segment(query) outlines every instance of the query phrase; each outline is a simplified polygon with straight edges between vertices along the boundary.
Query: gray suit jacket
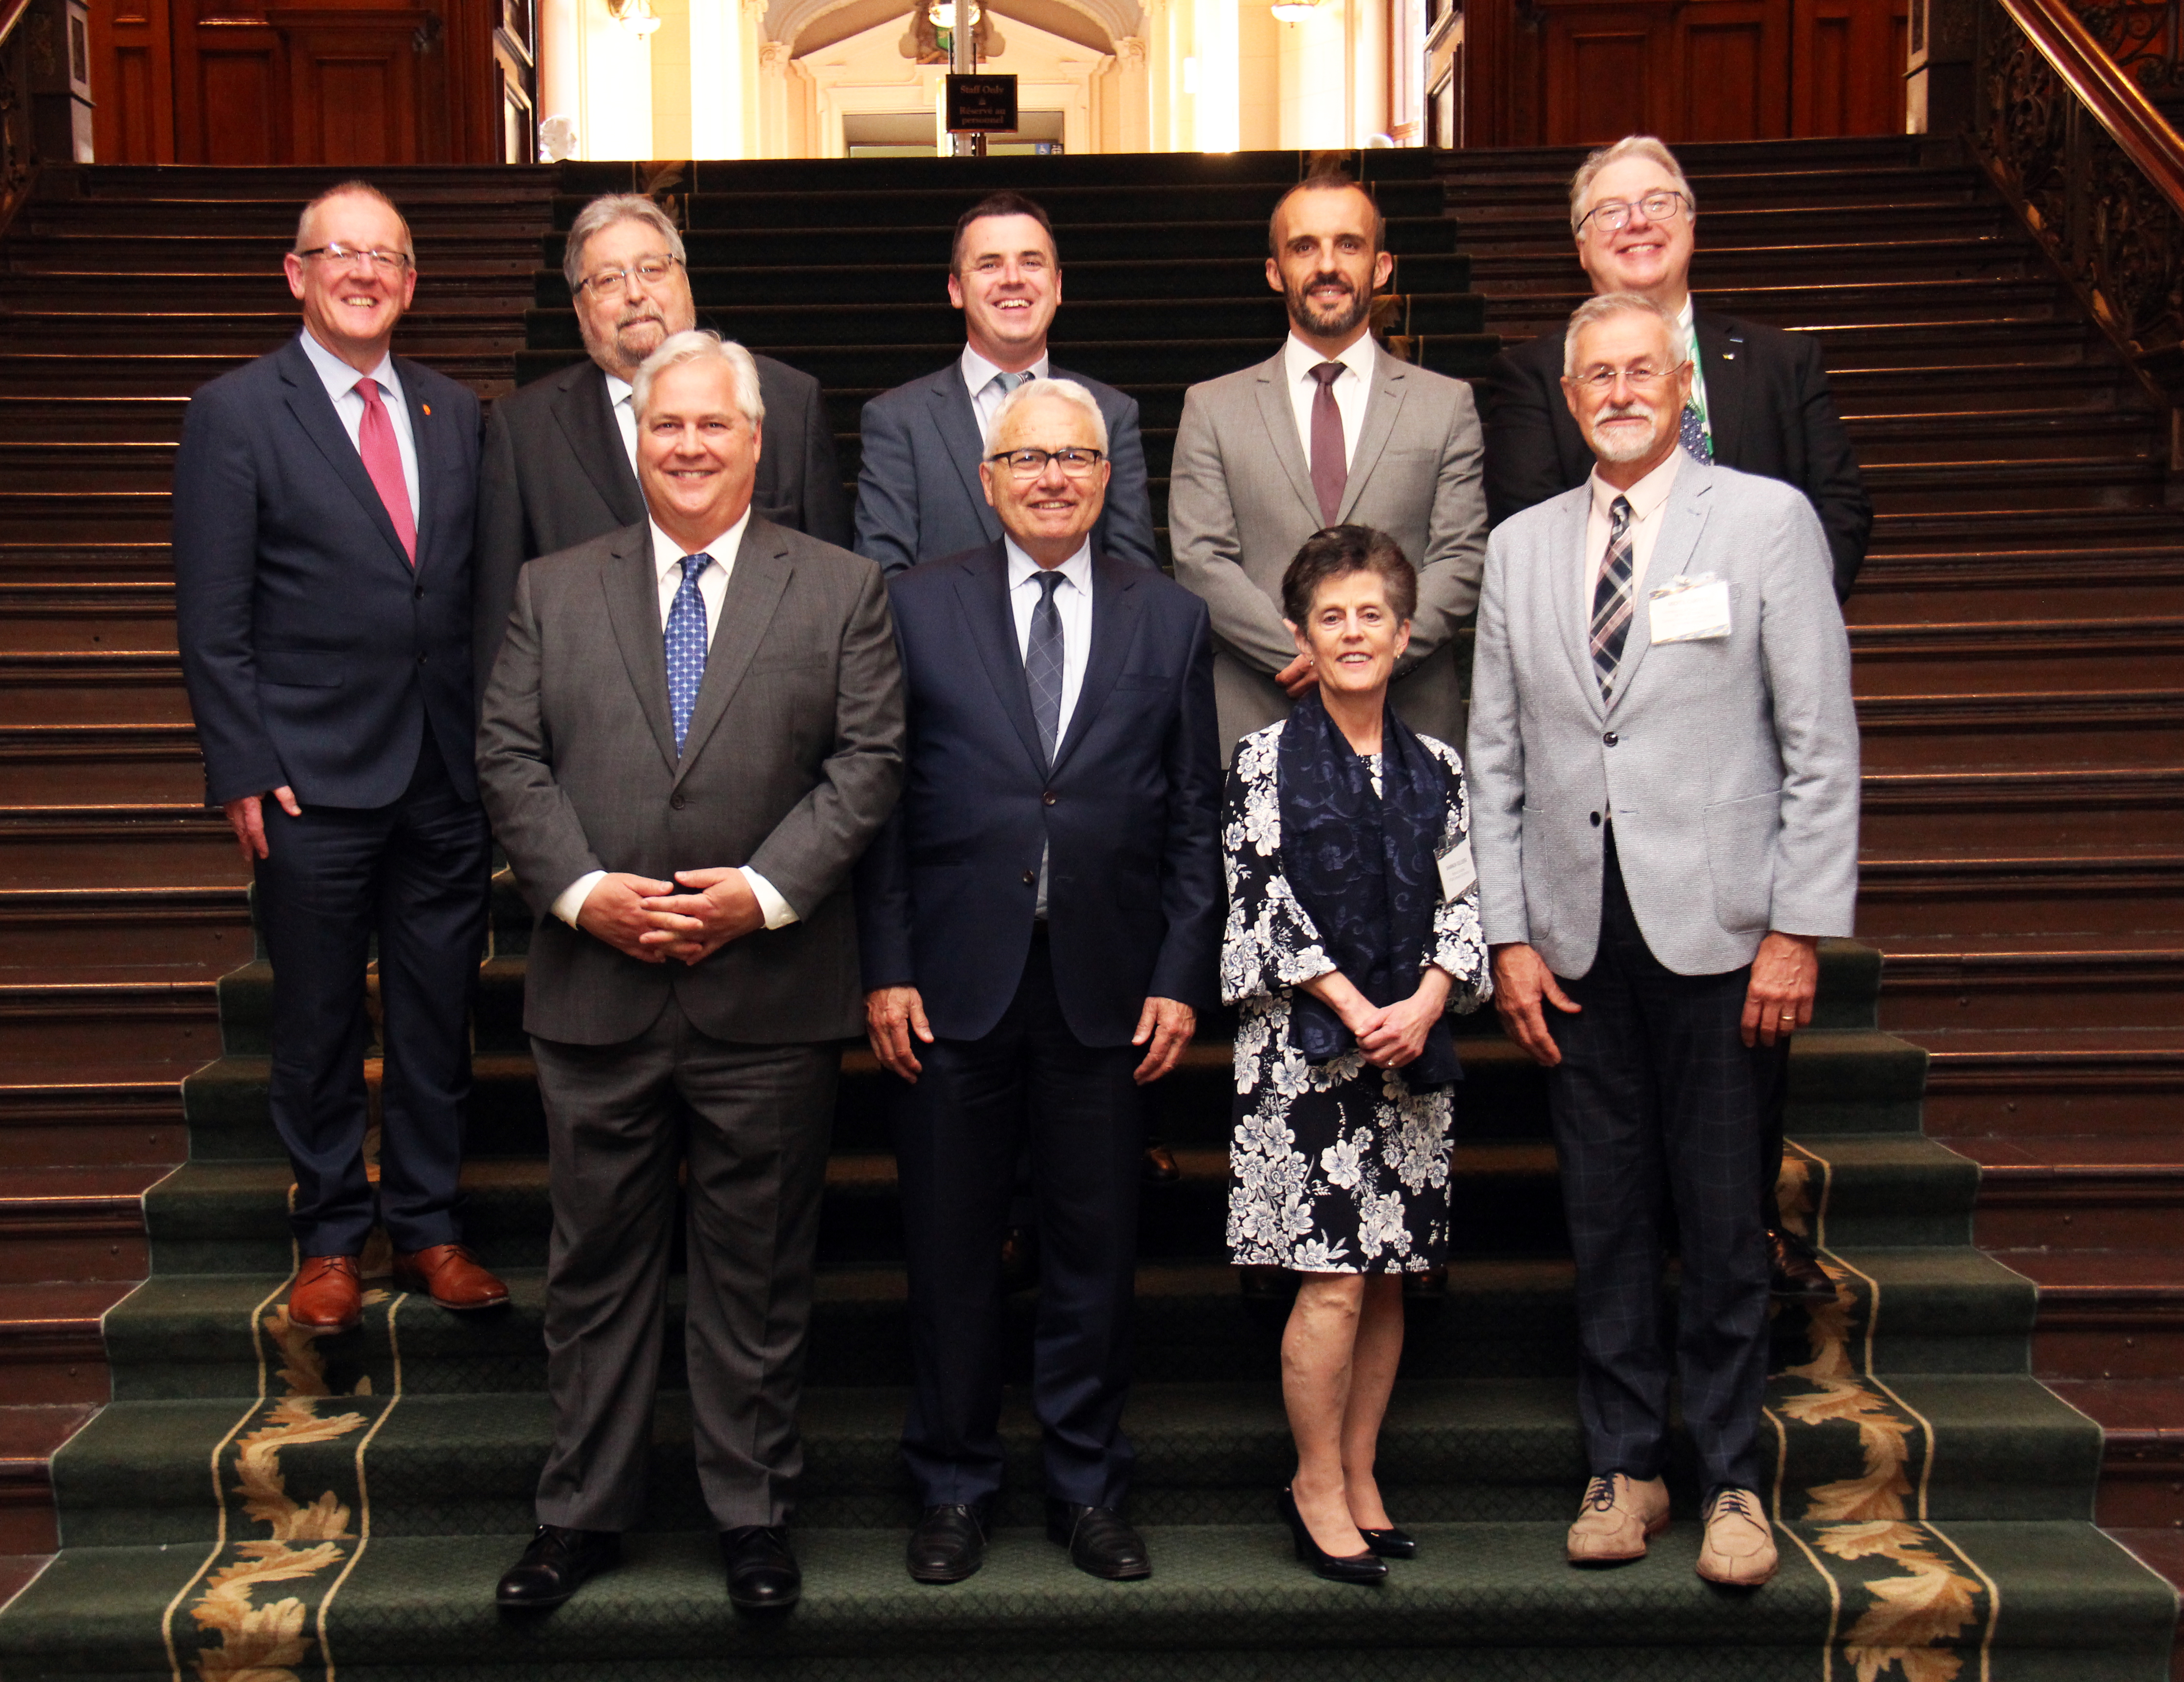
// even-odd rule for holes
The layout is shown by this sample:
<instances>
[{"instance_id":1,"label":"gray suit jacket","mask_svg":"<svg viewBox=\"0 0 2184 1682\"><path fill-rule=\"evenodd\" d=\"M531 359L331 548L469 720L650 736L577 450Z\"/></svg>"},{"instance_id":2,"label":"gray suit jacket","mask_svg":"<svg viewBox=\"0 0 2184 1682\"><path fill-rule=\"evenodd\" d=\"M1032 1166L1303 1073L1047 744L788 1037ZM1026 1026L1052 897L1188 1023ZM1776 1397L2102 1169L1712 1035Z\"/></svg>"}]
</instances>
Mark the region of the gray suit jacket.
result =
<instances>
[{"instance_id":1,"label":"gray suit jacket","mask_svg":"<svg viewBox=\"0 0 2184 1682\"><path fill-rule=\"evenodd\" d=\"M1620 866L1641 930L1655 957L1678 974L1720 974L1750 962L1765 932L1832 937L1852 933L1857 883L1859 760L1847 634L1833 592L1830 554L1813 506L1794 486L1687 459L1680 465L1624 650L1613 707L1603 708L1591 663L1580 581L1589 490L1581 486L1513 516L1492 534L1481 595L1468 755L1484 927L1489 943L1529 942L1558 976L1583 977L1596 958L1602 908L1603 820L1612 817ZM1649 596L1678 575L1715 575L1729 585L1730 632L1721 638L1651 645Z\"/></svg>"},{"instance_id":2,"label":"gray suit jacket","mask_svg":"<svg viewBox=\"0 0 2184 1682\"><path fill-rule=\"evenodd\" d=\"M524 1025L534 1035L581 1044L617 1044L645 1031L672 996L705 1033L740 1043L810 1042L859 1033L862 997L848 873L893 807L900 786L905 724L901 677L885 590L878 567L857 556L753 516L738 554L681 758L675 753L649 526L638 524L531 563L519 575L507 635L485 695L477 762L486 809L537 920L529 954ZM766 877L799 914L800 922L732 942L695 966L643 964L551 916L551 901L579 877L599 869L670 879L673 870L748 865Z\"/></svg>"},{"instance_id":3,"label":"gray suit jacket","mask_svg":"<svg viewBox=\"0 0 2184 1682\"><path fill-rule=\"evenodd\" d=\"M533 557L560 551L646 519L645 504L609 404L603 370L588 359L500 398L493 404L482 449L477 502L473 627L476 687L482 693L506 626L518 571ZM844 548L850 544L851 519L821 387L812 377L761 354L755 357L766 416L752 505L760 517Z\"/></svg>"},{"instance_id":4,"label":"gray suit jacket","mask_svg":"<svg viewBox=\"0 0 2184 1682\"><path fill-rule=\"evenodd\" d=\"M1175 577L1208 603L1216 639L1215 677L1224 762L1241 736L1286 717L1290 703L1271 677L1295 656L1280 610L1280 581L1300 547L1323 525L1278 354L1269 361L1190 388L1175 445L1168 504ZM1398 710L1415 729L1452 744L1463 739L1463 699L1452 642L1476 603L1486 534L1480 430L1470 388L1464 382L1397 360L1382 349L1337 523L1366 524L1390 534L1420 571L1419 599L1409 648L1390 692Z\"/></svg>"}]
</instances>

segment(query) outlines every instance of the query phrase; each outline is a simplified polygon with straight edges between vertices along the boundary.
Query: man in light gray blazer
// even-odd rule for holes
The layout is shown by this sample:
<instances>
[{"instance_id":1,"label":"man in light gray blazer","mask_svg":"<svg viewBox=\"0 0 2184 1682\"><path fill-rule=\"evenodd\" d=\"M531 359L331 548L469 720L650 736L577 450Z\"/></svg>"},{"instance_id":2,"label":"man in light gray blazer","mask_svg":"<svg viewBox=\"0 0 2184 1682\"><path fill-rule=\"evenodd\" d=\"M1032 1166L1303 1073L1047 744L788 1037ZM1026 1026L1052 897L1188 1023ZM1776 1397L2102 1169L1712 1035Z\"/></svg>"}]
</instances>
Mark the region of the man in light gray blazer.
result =
<instances>
[{"instance_id":1,"label":"man in light gray blazer","mask_svg":"<svg viewBox=\"0 0 2184 1682\"><path fill-rule=\"evenodd\" d=\"M555 1440L538 1485L538 1534L499 1587L504 1607L550 1607L618 1557L619 1534L638 1517L660 1353L678 1171L687 1168L688 1288L685 1334L699 1485L721 1533L730 1599L743 1612L786 1608L801 1586L784 1527L801 1461L796 1417L819 1206L841 1039L859 1030L862 1002L848 875L898 797L905 729L900 674L882 576L872 562L752 515L750 507L763 412L756 368L742 348L688 331L666 339L632 382L647 520L525 567L483 706L477 766L487 810L538 922L530 943L524 1011L548 1121L554 1217L544 1321Z\"/></svg>"},{"instance_id":2,"label":"man in light gray blazer","mask_svg":"<svg viewBox=\"0 0 2184 1682\"><path fill-rule=\"evenodd\" d=\"M1171 468L1169 518L1176 579L1207 602L1215 634L1215 679L1224 762L1241 736L1286 717L1291 701L1316 682L1281 617L1280 579L1302 543L1321 528L1345 523L1373 526L1392 535L1421 575L1410 646L1397 667L1390 699L1412 728L1454 745L1463 738L1463 699L1452 639L1476 603L1486 531L1481 432L1467 384L1396 359L1373 341L1368 323L1373 293L1390 280L1396 259L1384 249L1384 222L1368 192L1343 175L1311 176L1279 201L1270 220L1268 283L1285 296L1292 334L1270 360L1189 389Z\"/></svg>"},{"instance_id":3,"label":"man in light gray blazer","mask_svg":"<svg viewBox=\"0 0 2184 1682\"><path fill-rule=\"evenodd\" d=\"M1474 854L1500 1013L1509 1033L1549 1071L1550 1107L1577 1271L1580 1409L1593 1479L1568 1542L1572 1562L1604 1565L1638 1557L1668 1523L1669 1363L1659 1316L1665 1187L1674 1207L1682 1270L1674 1345L1684 1418L1698 1452L1706 1499L1702 1576L1749 1587L1773 1574L1777 1552L1759 1496L1758 1426L1765 1368L1769 1268L1759 1218L1763 1116L1785 1073L1790 1035L1811 1019L1819 938L1851 933L1857 881L1858 750L1847 644L1819 521L1796 487L1691 459L1677 437L1691 375L1674 316L1642 294L1609 293L1588 301L1571 318L1563 391L1596 459L1589 482L1511 518L1491 537L1481 599L1468 745Z\"/></svg>"}]
</instances>

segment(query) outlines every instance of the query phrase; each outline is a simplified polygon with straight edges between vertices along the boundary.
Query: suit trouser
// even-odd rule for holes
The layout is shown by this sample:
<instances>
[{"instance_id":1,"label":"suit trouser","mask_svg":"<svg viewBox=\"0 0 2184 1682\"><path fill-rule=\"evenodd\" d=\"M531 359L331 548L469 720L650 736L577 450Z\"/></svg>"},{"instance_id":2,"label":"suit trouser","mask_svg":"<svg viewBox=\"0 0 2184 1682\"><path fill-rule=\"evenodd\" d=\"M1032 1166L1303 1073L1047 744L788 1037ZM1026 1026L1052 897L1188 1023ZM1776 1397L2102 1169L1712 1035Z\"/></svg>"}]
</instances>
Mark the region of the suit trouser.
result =
<instances>
[{"instance_id":1,"label":"suit trouser","mask_svg":"<svg viewBox=\"0 0 2184 1682\"><path fill-rule=\"evenodd\" d=\"M456 792L428 727L409 788L390 805L362 810L309 805L292 819L270 797L262 803L269 856L256 862L256 913L273 971L270 1108L297 1178L292 1227L303 1255L359 1255L374 1218L375 1196L362 1154L368 1120L366 972L376 935L384 1050L378 1211L398 1253L460 1240L459 1183L471 1083L470 1016L483 945L489 893L490 842L482 806Z\"/></svg>"},{"instance_id":2,"label":"suit trouser","mask_svg":"<svg viewBox=\"0 0 2184 1682\"><path fill-rule=\"evenodd\" d=\"M699 1032L672 998L655 1023L634 1040L600 1047L532 1039L549 1132L552 1226L544 1329L555 1439L538 1489L539 1522L600 1531L631 1529L641 1514L662 1350L678 1171L687 1163L687 1294L685 1346L700 1490L720 1528L786 1523L804 1456L796 1423L812 1293L812 1269L840 1054L837 1043L740 1045Z\"/></svg>"},{"instance_id":3,"label":"suit trouser","mask_svg":"<svg viewBox=\"0 0 2184 1682\"><path fill-rule=\"evenodd\" d=\"M1759 1223L1763 1114L1786 1065L1783 1049L1742 1045L1740 1025L1750 968L1713 975L1680 976L1663 966L1647 948L1630 905L1611 833L1607 838L1599 954L1586 977L1561 982L1580 1013L1545 1012L1563 1061L1549 1073L1549 1103L1577 1272L1580 1411L1592 1473L1650 1479L1663 1472L1669 1448L1670 1360L1663 1324L1663 1197L1672 1204L1681 1260L1674 1357L1685 1422L1697 1450L1704 1487L1758 1485L1758 1435L1768 1349L1769 1267Z\"/></svg>"},{"instance_id":4,"label":"suit trouser","mask_svg":"<svg viewBox=\"0 0 2184 1682\"><path fill-rule=\"evenodd\" d=\"M1085 1047L1068 1029L1056 994L1045 927L1039 928L1013 1000L992 1033L975 1041L943 1039L916 1048L924 1072L898 1099L895 1132L906 1245L915 1390L904 1436L905 1456L926 1505L981 1502L1001 1486L1004 1456L998 1427L1004 1378L1000 1251L1021 1139L1028 1133L1041 1252L1032 1401L1043 1430L1047 1494L1080 1505L1118 1506L1127 1491L1135 1455L1119 1424L1128 1387L1145 1110L1131 1073L1144 1055L1141 1047Z\"/></svg>"}]
</instances>

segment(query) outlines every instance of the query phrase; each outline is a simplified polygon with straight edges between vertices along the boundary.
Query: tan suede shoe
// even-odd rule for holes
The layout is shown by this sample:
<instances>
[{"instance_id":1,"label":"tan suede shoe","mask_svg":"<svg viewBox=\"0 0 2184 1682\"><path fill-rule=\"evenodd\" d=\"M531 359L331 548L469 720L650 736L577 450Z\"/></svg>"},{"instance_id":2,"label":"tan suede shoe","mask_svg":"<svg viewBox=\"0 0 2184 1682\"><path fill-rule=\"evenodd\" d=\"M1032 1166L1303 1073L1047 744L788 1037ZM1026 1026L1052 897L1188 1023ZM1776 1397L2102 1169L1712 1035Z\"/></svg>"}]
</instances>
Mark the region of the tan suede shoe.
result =
<instances>
[{"instance_id":1,"label":"tan suede shoe","mask_svg":"<svg viewBox=\"0 0 2184 1682\"><path fill-rule=\"evenodd\" d=\"M1621 1473L1594 1478L1589 1484L1581 1512L1568 1535L1567 1557L1573 1564L1597 1565L1624 1562L1645 1557L1648 1540L1666 1531L1669 1525L1669 1498L1664 1484L1659 1478L1639 1483Z\"/></svg>"},{"instance_id":2,"label":"tan suede shoe","mask_svg":"<svg viewBox=\"0 0 2184 1682\"><path fill-rule=\"evenodd\" d=\"M1770 1525L1754 1491L1730 1487L1718 1493L1706 1512L1703 1545L1696 1565L1697 1574L1708 1580L1729 1586L1755 1587L1768 1581L1777 1570L1778 1555Z\"/></svg>"}]
</instances>

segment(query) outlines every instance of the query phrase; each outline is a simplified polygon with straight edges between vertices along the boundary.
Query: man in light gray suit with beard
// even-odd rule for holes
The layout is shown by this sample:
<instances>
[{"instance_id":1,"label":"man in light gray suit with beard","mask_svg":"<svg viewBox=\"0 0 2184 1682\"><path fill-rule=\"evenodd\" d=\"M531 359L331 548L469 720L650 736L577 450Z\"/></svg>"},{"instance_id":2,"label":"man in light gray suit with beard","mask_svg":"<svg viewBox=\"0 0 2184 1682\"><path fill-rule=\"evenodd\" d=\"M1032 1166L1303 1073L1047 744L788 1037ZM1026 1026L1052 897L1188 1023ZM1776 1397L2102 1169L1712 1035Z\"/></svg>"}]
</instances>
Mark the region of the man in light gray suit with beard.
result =
<instances>
[{"instance_id":1,"label":"man in light gray suit with beard","mask_svg":"<svg viewBox=\"0 0 2184 1682\"><path fill-rule=\"evenodd\" d=\"M1387 532L1419 571L1418 608L1390 697L1412 727L1449 743L1463 739L1463 703L1453 637L1476 603L1486 531L1480 427L1467 384L1396 359L1374 342L1368 323L1373 292L1389 283L1396 259L1384 249L1383 220L1367 191L1343 175L1311 176L1279 201L1270 219L1268 282L1285 297L1292 334L1271 360L1190 388L1175 445L1168 510L1176 579L1208 603L1215 638L1215 679L1224 761L1241 736L1286 717L1291 702L1317 682L1281 616L1280 579L1303 543L1321 528L1349 522Z\"/></svg>"},{"instance_id":2,"label":"man in light gray suit with beard","mask_svg":"<svg viewBox=\"0 0 2184 1682\"><path fill-rule=\"evenodd\" d=\"M848 874L892 808L900 788L905 722L900 668L882 576L873 563L754 516L750 505L764 412L755 367L742 348L688 331L669 337L637 371L638 468L648 520L526 566L485 700L477 763L486 808L538 922L530 945L524 1010L548 1122L554 1217L544 1327L555 1433L538 1494L538 1534L498 1590L510 1608L551 1607L618 1557L619 1534L638 1517L660 1352L678 1171L687 1167L688 1290L685 1332L699 1486L720 1531L730 1599L740 1612L786 1609L801 1586L784 1528L803 1456L795 1424L819 1208L841 1039L860 1029L862 1000Z\"/></svg>"},{"instance_id":3,"label":"man in light gray suit with beard","mask_svg":"<svg viewBox=\"0 0 2184 1682\"><path fill-rule=\"evenodd\" d=\"M1564 354L1563 398L1596 459L1587 482L1511 517L1491 537L1480 605L1468 755L1482 923L1494 956L1496 1005L1510 1034L1544 1067L1577 1278L1580 1411L1592 1479L1567 1546L1572 1563L1603 1566L1637 1558L1667 1525L1671 1362L1706 1500L1699 1574L1725 1585L1755 1587L1774 1572L1778 1557L1762 1497L1759 1423L1766 1365L1769 1262L1760 1219L1763 1120L1786 1076L1790 1036L1812 1019L1819 938L1851 933L1857 885L1858 746L1847 643L1820 521L1798 488L1687 457L1678 439L1691 373L1675 316L1641 293L1595 297L1573 315ZM1672 1206L1681 1268L1674 1336L1661 1326L1663 1234Z\"/></svg>"}]
</instances>

